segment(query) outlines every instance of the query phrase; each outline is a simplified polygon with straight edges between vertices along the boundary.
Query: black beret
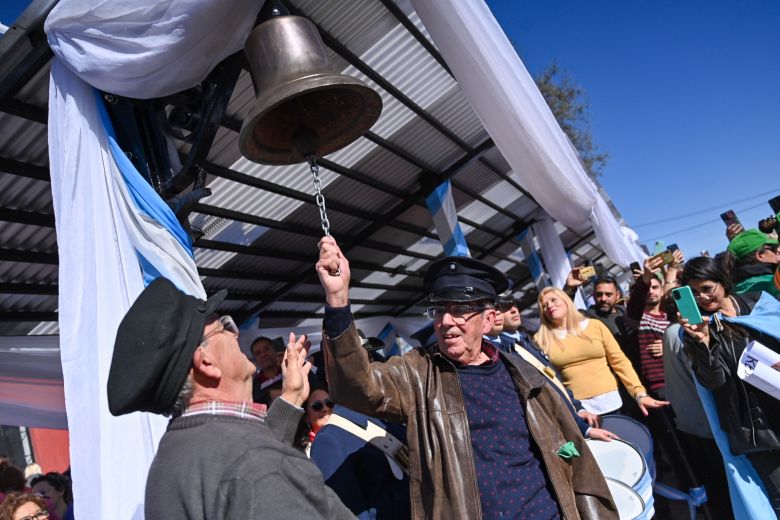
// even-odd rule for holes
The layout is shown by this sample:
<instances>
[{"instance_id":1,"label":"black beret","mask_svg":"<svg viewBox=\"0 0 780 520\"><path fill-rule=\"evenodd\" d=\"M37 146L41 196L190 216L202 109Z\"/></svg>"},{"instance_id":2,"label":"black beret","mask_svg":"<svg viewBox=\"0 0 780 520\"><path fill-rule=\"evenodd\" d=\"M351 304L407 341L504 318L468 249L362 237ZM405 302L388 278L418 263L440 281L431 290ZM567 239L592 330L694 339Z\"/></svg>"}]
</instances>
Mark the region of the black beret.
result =
<instances>
[{"instance_id":1,"label":"black beret","mask_svg":"<svg viewBox=\"0 0 780 520\"><path fill-rule=\"evenodd\" d=\"M427 270L423 283L424 289L428 296L430 302L469 302L487 299L494 300L497 294L504 292L508 287L508 281L506 276L496 268L473 258L460 256L443 257L433 262Z\"/></svg>"},{"instance_id":2,"label":"black beret","mask_svg":"<svg viewBox=\"0 0 780 520\"><path fill-rule=\"evenodd\" d=\"M207 318L217 309L227 294L226 290L219 291L206 302L185 294L179 290L168 280L162 277L156 279L143 290L124 317L118 328L107 384L109 411L116 416L137 411L143 411L161 414L169 412L185 382L192 363L192 356L202 337Z\"/></svg>"}]
</instances>

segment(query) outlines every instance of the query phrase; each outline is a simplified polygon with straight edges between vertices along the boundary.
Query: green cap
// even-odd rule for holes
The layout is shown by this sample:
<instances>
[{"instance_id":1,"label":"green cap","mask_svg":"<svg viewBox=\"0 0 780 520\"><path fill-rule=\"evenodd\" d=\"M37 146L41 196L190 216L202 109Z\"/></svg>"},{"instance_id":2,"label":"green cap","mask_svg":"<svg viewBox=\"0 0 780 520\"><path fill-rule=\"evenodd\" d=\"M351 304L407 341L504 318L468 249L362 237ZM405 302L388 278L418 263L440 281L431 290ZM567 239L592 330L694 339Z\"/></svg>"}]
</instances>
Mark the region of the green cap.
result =
<instances>
[{"instance_id":1,"label":"green cap","mask_svg":"<svg viewBox=\"0 0 780 520\"><path fill-rule=\"evenodd\" d=\"M764 245L778 245L778 240L774 239L757 229L753 228L744 231L733 238L729 244L727 249L731 253L739 260L743 259L757 251Z\"/></svg>"}]
</instances>

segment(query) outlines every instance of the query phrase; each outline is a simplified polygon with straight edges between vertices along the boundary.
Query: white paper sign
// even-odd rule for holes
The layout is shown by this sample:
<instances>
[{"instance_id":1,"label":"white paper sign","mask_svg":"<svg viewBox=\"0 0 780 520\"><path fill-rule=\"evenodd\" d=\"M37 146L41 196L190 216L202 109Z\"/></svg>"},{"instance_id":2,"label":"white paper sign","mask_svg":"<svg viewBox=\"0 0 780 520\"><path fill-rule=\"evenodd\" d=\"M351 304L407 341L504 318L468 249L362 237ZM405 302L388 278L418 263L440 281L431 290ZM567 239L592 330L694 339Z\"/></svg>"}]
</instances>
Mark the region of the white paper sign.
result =
<instances>
[{"instance_id":1,"label":"white paper sign","mask_svg":"<svg viewBox=\"0 0 780 520\"><path fill-rule=\"evenodd\" d=\"M771 367L780 361L780 355L757 341L752 341L745 349L740 357L737 372L738 377L757 388L780 400L780 371Z\"/></svg>"}]
</instances>

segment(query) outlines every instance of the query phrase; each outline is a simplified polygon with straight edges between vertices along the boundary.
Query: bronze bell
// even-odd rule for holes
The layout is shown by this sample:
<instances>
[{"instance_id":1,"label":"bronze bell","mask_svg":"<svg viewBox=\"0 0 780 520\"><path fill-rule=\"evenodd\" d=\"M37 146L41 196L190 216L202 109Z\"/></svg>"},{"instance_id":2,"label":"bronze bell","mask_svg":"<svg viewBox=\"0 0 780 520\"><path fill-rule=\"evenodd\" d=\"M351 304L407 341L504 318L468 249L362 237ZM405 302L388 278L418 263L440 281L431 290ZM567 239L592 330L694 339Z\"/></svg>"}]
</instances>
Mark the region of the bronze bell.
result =
<instances>
[{"instance_id":1,"label":"bronze bell","mask_svg":"<svg viewBox=\"0 0 780 520\"><path fill-rule=\"evenodd\" d=\"M329 154L351 143L367 131L376 121L381 113L382 101L378 94L358 79L333 72L324 45L314 24L302 16L273 16L255 27L245 44L245 51L258 102L243 121L239 141L240 152L248 159L258 163L278 165L298 163Z\"/></svg>"}]
</instances>

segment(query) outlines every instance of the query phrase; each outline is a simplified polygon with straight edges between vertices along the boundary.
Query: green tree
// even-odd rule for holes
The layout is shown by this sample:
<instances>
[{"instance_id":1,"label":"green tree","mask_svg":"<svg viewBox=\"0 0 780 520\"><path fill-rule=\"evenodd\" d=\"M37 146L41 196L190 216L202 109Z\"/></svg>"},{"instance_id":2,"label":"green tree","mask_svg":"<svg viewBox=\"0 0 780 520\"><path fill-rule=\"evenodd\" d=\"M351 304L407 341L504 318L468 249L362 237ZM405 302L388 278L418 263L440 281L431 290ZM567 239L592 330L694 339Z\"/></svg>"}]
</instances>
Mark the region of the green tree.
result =
<instances>
[{"instance_id":1,"label":"green tree","mask_svg":"<svg viewBox=\"0 0 780 520\"><path fill-rule=\"evenodd\" d=\"M580 158L588 173L594 177L600 176L609 157L607 153L601 152L593 140L590 127L589 107L584 93L581 87L574 82L568 74L559 70L558 65L554 62L535 78L536 84L561 127L579 153Z\"/></svg>"}]
</instances>

